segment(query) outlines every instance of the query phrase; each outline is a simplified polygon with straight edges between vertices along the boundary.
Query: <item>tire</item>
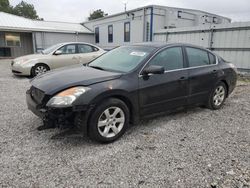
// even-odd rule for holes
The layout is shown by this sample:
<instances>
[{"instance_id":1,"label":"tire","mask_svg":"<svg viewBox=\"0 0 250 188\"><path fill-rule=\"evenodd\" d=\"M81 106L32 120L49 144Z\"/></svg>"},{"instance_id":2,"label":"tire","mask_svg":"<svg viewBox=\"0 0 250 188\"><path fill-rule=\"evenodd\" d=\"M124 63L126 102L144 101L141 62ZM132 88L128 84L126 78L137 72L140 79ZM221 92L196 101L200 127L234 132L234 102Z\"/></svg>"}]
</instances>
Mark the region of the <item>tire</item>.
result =
<instances>
[{"instance_id":1,"label":"tire","mask_svg":"<svg viewBox=\"0 0 250 188\"><path fill-rule=\"evenodd\" d=\"M125 132L127 128L128 128L130 115L129 110L126 104L122 101L118 99L114 98L111 98L106 100L102 103L95 109L94 110L88 122L88 136L89 136L91 140L102 143L110 143L116 140L122 136Z\"/></svg>"},{"instance_id":2,"label":"tire","mask_svg":"<svg viewBox=\"0 0 250 188\"><path fill-rule=\"evenodd\" d=\"M48 66L44 64L37 64L32 68L31 72L31 76L34 77L46 72L50 70Z\"/></svg>"},{"instance_id":3,"label":"tire","mask_svg":"<svg viewBox=\"0 0 250 188\"><path fill-rule=\"evenodd\" d=\"M220 109L223 105L226 99L227 93L228 92L227 89L226 85L222 82L219 82L214 88L210 94L210 95L207 106L209 109L216 110Z\"/></svg>"}]
</instances>

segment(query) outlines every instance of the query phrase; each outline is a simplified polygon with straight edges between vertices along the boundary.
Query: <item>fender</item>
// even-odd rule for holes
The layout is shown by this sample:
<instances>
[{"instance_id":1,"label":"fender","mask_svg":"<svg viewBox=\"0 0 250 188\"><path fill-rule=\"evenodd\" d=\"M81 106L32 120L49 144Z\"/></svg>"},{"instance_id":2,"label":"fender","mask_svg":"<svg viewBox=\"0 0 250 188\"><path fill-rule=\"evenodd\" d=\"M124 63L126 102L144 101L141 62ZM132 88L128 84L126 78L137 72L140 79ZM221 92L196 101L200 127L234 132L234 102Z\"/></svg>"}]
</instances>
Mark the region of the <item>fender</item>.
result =
<instances>
[{"instance_id":1,"label":"fender","mask_svg":"<svg viewBox=\"0 0 250 188\"><path fill-rule=\"evenodd\" d=\"M137 99L138 98L134 96L139 94L137 93L130 93L126 91L118 89L114 90L109 90L102 93L96 96L89 104L95 106L96 106L106 99L109 98L117 98L121 100L127 105L130 110L131 123L135 124L139 122L139 104Z\"/></svg>"}]
</instances>

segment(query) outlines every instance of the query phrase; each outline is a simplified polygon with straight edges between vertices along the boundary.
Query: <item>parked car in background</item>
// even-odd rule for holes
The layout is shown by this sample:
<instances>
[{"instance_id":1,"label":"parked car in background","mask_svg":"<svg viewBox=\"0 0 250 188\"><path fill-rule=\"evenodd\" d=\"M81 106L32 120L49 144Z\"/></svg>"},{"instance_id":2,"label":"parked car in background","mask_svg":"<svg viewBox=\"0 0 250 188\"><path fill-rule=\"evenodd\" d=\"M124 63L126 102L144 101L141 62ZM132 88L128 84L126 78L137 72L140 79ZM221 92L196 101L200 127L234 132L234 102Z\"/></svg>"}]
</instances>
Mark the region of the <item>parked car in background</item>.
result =
<instances>
[{"instance_id":1,"label":"parked car in background","mask_svg":"<svg viewBox=\"0 0 250 188\"><path fill-rule=\"evenodd\" d=\"M183 44L140 44L132 46L125 46L119 47L108 52L90 63L86 66L73 67L69 69L59 70L53 71L37 77L31 82L32 86L26 93L28 107L33 113L45 119L43 128L50 128L60 126L65 126L73 124L95 141L104 142L111 142L117 139L124 134L130 123L136 123L140 119L183 107L198 105L205 105L209 108L215 110L221 108L225 100L234 89L236 85L237 78L236 69L234 65L225 61L214 53L204 48Z\"/></svg>"},{"instance_id":2,"label":"parked car in background","mask_svg":"<svg viewBox=\"0 0 250 188\"><path fill-rule=\"evenodd\" d=\"M85 43L79 43L73 42L75 43L63 43L52 46L47 49L43 50L40 54L34 54L20 57L13 60L11 64L11 67L13 74L18 75L33 76L33 77L53 69L76 64L86 64L106 52L102 49L98 47L91 44Z\"/></svg>"}]
</instances>

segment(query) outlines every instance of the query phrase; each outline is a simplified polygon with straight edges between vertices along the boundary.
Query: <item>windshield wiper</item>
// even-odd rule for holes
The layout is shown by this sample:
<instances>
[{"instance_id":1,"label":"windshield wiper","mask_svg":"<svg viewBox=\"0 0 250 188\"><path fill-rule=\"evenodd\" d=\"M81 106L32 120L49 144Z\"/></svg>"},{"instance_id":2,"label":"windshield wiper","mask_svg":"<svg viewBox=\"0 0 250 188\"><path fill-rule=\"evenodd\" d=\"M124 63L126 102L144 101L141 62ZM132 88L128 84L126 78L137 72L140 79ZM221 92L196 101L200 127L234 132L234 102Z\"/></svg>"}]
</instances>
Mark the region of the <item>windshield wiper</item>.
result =
<instances>
[{"instance_id":1,"label":"windshield wiper","mask_svg":"<svg viewBox=\"0 0 250 188\"><path fill-rule=\"evenodd\" d=\"M97 66L89 66L89 67L101 70L106 70L104 68Z\"/></svg>"}]
</instances>

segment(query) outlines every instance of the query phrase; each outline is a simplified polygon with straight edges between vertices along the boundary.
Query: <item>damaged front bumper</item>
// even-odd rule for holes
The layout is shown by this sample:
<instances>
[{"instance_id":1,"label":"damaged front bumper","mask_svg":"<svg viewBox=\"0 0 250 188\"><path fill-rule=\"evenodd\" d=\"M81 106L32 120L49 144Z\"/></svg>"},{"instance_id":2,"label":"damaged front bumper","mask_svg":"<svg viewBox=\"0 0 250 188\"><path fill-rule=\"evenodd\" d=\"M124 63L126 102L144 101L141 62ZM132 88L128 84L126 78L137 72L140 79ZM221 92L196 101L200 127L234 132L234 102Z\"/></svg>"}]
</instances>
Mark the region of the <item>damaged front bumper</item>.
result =
<instances>
[{"instance_id":1,"label":"damaged front bumper","mask_svg":"<svg viewBox=\"0 0 250 188\"><path fill-rule=\"evenodd\" d=\"M50 127L53 123L53 127L62 129L75 126L76 127L84 131L85 132L87 132L87 121L91 111L94 107L95 106L87 106L89 105L81 106L76 106L64 108L56 108L48 107L45 105L36 103L33 99L30 91L29 89L26 93L26 100L29 111L30 110L36 115L42 119L44 123L44 125L48 125L49 123Z\"/></svg>"}]
</instances>

